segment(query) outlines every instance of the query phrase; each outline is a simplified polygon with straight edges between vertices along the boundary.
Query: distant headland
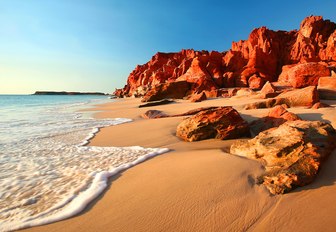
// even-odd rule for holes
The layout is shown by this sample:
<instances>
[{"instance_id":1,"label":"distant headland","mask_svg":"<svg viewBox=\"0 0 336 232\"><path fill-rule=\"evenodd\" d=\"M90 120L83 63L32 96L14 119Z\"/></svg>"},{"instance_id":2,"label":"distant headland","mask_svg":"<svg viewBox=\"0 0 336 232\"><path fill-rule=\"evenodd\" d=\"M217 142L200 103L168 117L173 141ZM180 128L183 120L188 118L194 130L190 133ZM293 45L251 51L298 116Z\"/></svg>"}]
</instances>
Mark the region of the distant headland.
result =
<instances>
[{"instance_id":1,"label":"distant headland","mask_svg":"<svg viewBox=\"0 0 336 232\"><path fill-rule=\"evenodd\" d=\"M37 91L32 95L109 95L104 93L98 92L73 92L59 91L61 92L53 91Z\"/></svg>"}]
</instances>

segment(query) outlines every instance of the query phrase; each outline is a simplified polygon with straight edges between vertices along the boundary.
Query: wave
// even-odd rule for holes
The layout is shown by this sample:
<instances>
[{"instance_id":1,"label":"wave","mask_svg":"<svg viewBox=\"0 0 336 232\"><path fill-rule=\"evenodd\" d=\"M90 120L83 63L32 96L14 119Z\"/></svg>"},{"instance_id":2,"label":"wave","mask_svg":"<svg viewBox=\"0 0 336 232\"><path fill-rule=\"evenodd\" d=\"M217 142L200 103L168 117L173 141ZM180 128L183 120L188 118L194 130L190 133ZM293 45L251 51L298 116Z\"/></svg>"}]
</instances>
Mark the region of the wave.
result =
<instances>
[{"instance_id":1,"label":"wave","mask_svg":"<svg viewBox=\"0 0 336 232\"><path fill-rule=\"evenodd\" d=\"M23 114L18 118L16 114L6 118L10 121L5 125L0 123L0 131L2 139L0 147L0 231L10 231L53 222L67 218L79 213L106 188L108 178L118 173L150 158L169 151L165 148L145 148L137 146L131 147L102 147L86 146L102 127L113 126L133 120L122 118L100 120L84 117L82 113L74 112L77 108L78 102L68 104L58 105L50 104L33 110L29 109L22 110ZM46 107L51 110L45 111Z\"/></svg>"}]
</instances>

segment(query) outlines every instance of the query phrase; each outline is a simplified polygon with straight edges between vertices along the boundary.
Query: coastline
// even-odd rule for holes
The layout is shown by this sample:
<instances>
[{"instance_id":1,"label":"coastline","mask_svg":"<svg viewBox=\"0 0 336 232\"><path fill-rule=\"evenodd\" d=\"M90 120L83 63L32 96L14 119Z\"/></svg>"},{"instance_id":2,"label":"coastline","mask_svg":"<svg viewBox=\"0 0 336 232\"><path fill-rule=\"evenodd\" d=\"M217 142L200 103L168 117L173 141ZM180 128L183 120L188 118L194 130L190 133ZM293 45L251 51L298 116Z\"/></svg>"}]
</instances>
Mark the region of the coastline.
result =
<instances>
[{"instance_id":1,"label":"coastline","mask_svg":"<svg viewBox=\"0 0 336 232\"><path fill-rule=\"evenodd\" d=\"M258 100L244 97L237 97L229 99L212 99L199 103L192 103L180 100L173 104L144 108L137 108L141 99L120 99L114 102L98 106L87 111L99 111L94 116L98 118L131 118L133 122L102 128L88 144L94 146L141 146L145 147L170 148L170 152L160 155L122 172L111 178L108 189L85 209L82 213L69 219L43 226L26 229L26 231L96 231L100 230L113 231L244 231L248 230L265 231L276 230L283 231L293 229L300 231L332 230L336 227L336 223L333 219L336 205L333 200L333 196L336 192L336 176L333 171L333 167L336 163L335 152L323 166L316 180L311 184L303 188L299 188L288 194L277 196L270 196L264 187L253 184L253 178L262 172L262 166L256 162L227 154L222 150L230 146L233 140L223 141L213 139L190 143L184 142L174 136L176 127L183 117L166 118L149 120L140 118L141 114L150 109L161 110L169 114L182 113L199 107L232 105L239 111L244 119L251 121L266 114L269 110L242 110L241 105ZM317 110L301 108L291 108L287 110L294 112L304 119L315 120L327 120L336 128L336 121L335 110L326 108ZM316 215L316 209L321 210Z\"/></svg>"}]
</instances>

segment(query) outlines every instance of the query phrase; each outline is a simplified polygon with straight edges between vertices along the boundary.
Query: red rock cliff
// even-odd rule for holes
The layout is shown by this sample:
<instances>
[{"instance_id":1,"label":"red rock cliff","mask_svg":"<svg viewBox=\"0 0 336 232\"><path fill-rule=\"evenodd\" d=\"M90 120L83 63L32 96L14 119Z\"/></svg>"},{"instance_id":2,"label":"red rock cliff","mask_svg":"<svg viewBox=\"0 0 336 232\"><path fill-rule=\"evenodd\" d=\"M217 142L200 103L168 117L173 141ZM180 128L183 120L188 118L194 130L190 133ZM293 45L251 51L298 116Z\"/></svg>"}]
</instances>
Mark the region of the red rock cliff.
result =
<instances>
[{"instance_id":1,"label":"red rock cliff","mask_svg":"<svg viewBox=\"0 0 336 232\"><path fill-rule=\"evenodd\" d=\"M184 81L191 83L191 88L189 93L198 93L203 90L207 90L230 87L249 87L253 89L260 89L266 81L277 81L284 67L284 72L286 72L293 66L300 63L317 62L322 65L327 66L336 66L336 24L328 20L324 20L321 16L310 16L303 20L298 31L294 30L289 32L283 31L276 31L270 30L265 27L254 29L246 41L233 42L230 50L226 52L185 50L175 53L156 53L149 62L145 64L137 66L130 74L128 78L127 83L123 89L116 90L115 94L118 96L142 96L156 85L167 82ZM280 80L289 84L287 74ZM301 83L300 86L305 86L305 83Z\"/></svg>"}]
</instances>

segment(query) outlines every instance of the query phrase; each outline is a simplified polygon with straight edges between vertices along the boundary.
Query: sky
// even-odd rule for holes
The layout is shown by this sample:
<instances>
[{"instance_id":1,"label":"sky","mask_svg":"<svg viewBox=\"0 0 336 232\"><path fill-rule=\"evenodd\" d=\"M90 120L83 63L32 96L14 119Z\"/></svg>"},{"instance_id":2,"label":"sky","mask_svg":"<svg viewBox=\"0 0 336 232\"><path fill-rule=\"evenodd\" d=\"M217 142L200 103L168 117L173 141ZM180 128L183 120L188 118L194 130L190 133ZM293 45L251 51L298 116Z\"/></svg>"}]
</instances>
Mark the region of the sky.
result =
<instances>
[{"instance_id":1,"label":"sky","mask_svg":"<svg viewBox=\"0 0 336 232\"><path fill-rule=\"evenodd\" d=\"M137 64L144 64L157 52L176 52L182 49L191 48L198 50L210 50L224 51L230 49L232 41L245 40L253 28L264 26L274 30L286 30L299 29L300 22L308 15L321 15L326 19L336 22L336 0L263 1L225 0L220 1L204 0L141 0L0 0L0 94L29 94L38 90L53 91L95 91L109 93L125 85L128 76Z\"/></svg>"}]
</instances>

